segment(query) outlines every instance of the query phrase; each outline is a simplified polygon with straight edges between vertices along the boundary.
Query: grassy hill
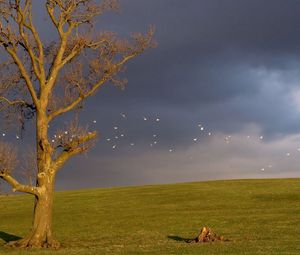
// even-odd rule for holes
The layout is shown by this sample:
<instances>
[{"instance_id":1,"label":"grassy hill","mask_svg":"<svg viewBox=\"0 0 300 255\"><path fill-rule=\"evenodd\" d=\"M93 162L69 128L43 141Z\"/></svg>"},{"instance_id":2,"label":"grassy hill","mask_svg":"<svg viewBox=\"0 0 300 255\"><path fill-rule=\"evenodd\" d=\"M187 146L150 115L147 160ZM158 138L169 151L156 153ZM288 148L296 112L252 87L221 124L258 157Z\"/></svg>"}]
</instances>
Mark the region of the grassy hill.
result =
<instances>
[{"instance_id":1,"label":"grassy hill","mask_svg":"<svg viewBox=\"0 0 300 255\"><path fill-rule=\"evenodd\" d=\"M211 255L220 254L256 254L276 255L283 254L300 254L300 179L276 179L272 180L245 180L209 182L118 188L57 192L55 200L55 207L54 232L63 245L61 250L24 250L20 251L3 247L5 240L12 239L16 236L24 236L30 227L33 201L30 196L20 196L0 197L0 255L31 254L101 255L106 254L121 255L155 254L159 255L170 254L207 254ZM220 242L201 244L187 244L181 239L195 237L202 226L209 226L217 233L230 239L230 242Z\"/></svg>"}]
</instances>

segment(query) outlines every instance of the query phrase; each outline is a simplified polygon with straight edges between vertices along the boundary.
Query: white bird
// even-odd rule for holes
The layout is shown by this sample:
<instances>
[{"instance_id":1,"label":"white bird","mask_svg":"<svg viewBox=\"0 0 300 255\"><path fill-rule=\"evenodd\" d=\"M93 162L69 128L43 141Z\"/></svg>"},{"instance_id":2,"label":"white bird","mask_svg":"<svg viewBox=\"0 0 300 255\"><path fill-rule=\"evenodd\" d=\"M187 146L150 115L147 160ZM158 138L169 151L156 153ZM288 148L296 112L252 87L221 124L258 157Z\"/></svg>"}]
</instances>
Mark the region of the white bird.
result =
<instances>
[{"instance_id":1,"label":"white bird","mask_svg":"<svg viewBox=\"0 0 300 255\"><path fill-rule=\"evenodd\" d=\"M116 126L115 125L114 130L117 130L119 128Z\"/></svg>"},{"instance_id":2,"label":"white bird","mask_svg":"<svg viewBox=\"0 0 300 255\"><path fill-rule=\"evenodd\" d=\"M156 118L156 122L159 122L161 120L158 118Z\"/></svg>"},{"instance_id":3,"label":"white bird","mask_svg":"<svg viewBox=\"0 0 300 255\"><path fill-rule=\"evenodd\" d=\"M119 114L124 118L127 118L125 114L123 113Z\"/></svg>"},{"instance_id":4,"label":"white bird","mask_svg":"<svg viewBox=\"0 0 300 255\"><path fill-rule=\"evenodd\" d=\"M97 121L95 120L93 120L93 123L97 123Z\"/></svg>"},{"instance_id":5,"label":"white bird","mask_svg":"<svg viewBox=\"0 0 300 255\"><path fill-rule=\"evenodd\" d=\"M113 144L112 149L115 149L116 147L116 145L114 145Z\"/></svg>"},{"instance_id":6,"label":"white bird","mask_svg":"<svg viewBox=\"0 0 300 255\"><path fill-rule=\"evenodd\" d=\"M197 141L198 139L199 138L194 138L193 141Z\"/></svg>"},{"instance_id":7,"label":"white bird","mask_svg":"<svg viewBox=\"0 0 300 255\"><path fill-rule=\"evenodd\" d=\"M231 136L226 136L225 138L225 142L228 143L230 142Z\"/></svg>"},{"instance_id":8,"label":"white bird","mask_svg":"<svg viewBox=\"0 0 300 255\"><path fill-rule=\"evenodd\" d=\"M147 118L145 117L142 118L144 119L142 120L147 121Z\"/></svg>"}]
</instances>

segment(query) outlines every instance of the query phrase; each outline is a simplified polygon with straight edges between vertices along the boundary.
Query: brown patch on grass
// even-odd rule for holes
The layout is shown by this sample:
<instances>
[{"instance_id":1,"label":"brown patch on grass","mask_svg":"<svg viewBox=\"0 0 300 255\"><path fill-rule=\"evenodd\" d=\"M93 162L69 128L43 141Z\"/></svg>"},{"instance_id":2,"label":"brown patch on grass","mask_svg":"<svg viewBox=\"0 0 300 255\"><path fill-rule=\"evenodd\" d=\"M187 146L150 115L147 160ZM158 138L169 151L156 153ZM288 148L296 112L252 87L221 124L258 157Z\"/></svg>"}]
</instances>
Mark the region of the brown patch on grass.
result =
<instances>
[{"instance_id":1,"label":"brown patch on grass","mask_svg":"<svg viewBox=\"0 0 300 255\"><path fill-rule=\"evenodd\" d=\"M199 243L210 242L221 241L226 242L224 241L229 241L229 239L222 237L224 236L219 236L211 231L211 229L207 227L203 227L200 232L197 236L197 237L193 239L189 239L185 241L188 243Z\"/></svg>"}]
</instances>

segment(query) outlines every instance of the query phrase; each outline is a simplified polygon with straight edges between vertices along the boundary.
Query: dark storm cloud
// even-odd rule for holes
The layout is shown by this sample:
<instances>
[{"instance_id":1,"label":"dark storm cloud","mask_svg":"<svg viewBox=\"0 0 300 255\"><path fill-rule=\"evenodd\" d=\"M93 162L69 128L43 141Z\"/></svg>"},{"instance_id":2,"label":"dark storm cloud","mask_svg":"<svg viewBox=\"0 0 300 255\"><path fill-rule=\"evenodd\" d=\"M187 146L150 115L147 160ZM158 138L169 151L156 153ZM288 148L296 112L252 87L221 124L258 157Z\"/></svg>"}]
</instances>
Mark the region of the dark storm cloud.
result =
<instances>
[{"instance_id":1,"label":"dark storm cloud","mask_svg":"<svg viewBox=\"0 0 300 255\"><path fill-rule=\"evenodd\" d=\"M286 137L299 133L300 114L294 94L300 89L300 55L300 1L262 1L258 0L244 1L154 0L122 0L123 12L121 16L107 16L98 24L126 35L129 31L144 31L149 24L155 24L158 48L147 52L129 65L126 74L130 81L124 92L112 87L107 87L101 91L89 106L98 110L90 115L87 110L86 119L98 118L100 122L97 126L102 132L103 137L114 137L113 126L118 124L127 134L122 147L112 153L111 146L102 139L97 147L83 164L92 169L95 182L105 186L160 182L169 182L200 179L264 177L286 177L297 176L297 163L282 158L286 151L296 148L298 141ZM205 135L209 131L225 134L250 134L255 137L263 134L266 142L262 144L240 144L230 149L222 147L224 143L222 135L212 141L204 138L197 127L198 122L205 124ZM153 133L159 133L158 153L154 155L149 145ZM277 169L265 173L256 171L265 165L277 161ZM162 119L158 126L141 120L144 115L153 119L158 116ZM201 137L202 147L198 148L191 144L194 137ZM169 159L168 148L176 148L176 153L173 159ZM189 153L195 155L196 161L186 161ZM129 148L128 143L134 140L137 145L136 149ZM125 112L129 115L127 120L120 118L120 112ZM71 162L80 175L80 167ZM88 180L81 186L88 186ZM244 154L236 155L241 150ZM246 153L247 148L252 152Z\"/></svg>"},{"instance_id":2,"label":"dark storm cloud","mask_svg":"<svg viewBox=\"0 0 300 255\"><path fill-rule=\"evenodd\" d=\"M130 81L124 92L108 86L101 91L87 109L87 118L100 118L99 128L106 134L118 117L120 111L125 111L141 118L143 114L162 115L166 121L161 123L162 135L166 141L177 139L178 143L182 143L188 134L194 135L192 125L201 120L211 124L211 128L233 132L250 123L256 123L269 132L297 132L298 128L293 121L298 113L291 110L292 106L287 97L295 85L292 81L299 78L299 59L300 37L300 2L275 0L266 1L254 0L219 1L215 0L206 1L192 0L188 1L178 0L121 0L122 10L121 15L111 13L100 19L97 26L101 29L111 29L125 36L132 31L145 31L150 24L155 24L158 48L149 51L128 65L126 75ZM274 92L271 83L267 90L262 88L264 81L275 72L283 73L284 81L282 89ZM142 140L150 130L135 128L139 120L131 119L126 129L134 131ZM97 113L89 114L89 107L97 109ZM265 77L259 77L256 72L265 71Z\"/></svg>"},{"instance_id":3,"label":"dark storm cloud","mask_svg":"<svg viewBox=\"0 0 300 255\"><path fill-rule=\"evenodd\" d=\"M282 155L292 147L296 149L298 142L292 139L300 130L300 105L297 101L300 89L300 1L291 0L121 0L122 11L121 15L110 13L98 20L97 28L116 31L124 37L134 31L146 31L149 25L153 24L156 28L155 36L159 47L150 50L130 63L124 75L130 81L124 92L112 86L107 86L102 89L87 103L81 118L86 121L94 128L100 131L100 141L87 159L71 161L59 175L58 187L70 187L106 186L223 178L274 177L300 176L296 169L299 162L282 160ZM248 134L265 137L265 142L252 144L246 153L247 143L225 148L223 139L225 134L236 134L241 138ZM278 166L263 174L258 169L268 164L268 160L277 162ZM122 133L126 134L122 141L106 142L106 138L113 138ZM154 140L152 134L158 134L159 143L155 149L148 146ZM43 29L44 38L53 39L52 30ZM193 137L201 137L202 147L193 143ZM209 140L206 133L210 131L219 135ZM197 126L200 122L206 127L202 134ZM175 148L174 157L168 153L169 148ZM112 144L118 144L118 150L112 151ZM119 115L123 112L127 114L127 120ZM44 25L43 15L39 12L39 18ZM136 143L134 149L128 145L132 142ZM156 117L160 117L160 123L155 122ZM117 131L112 130L114 126L120 127ZM143 116L148 117L148 121L143 121ZM186 161L192 154L194 159ZM98 122L92 125L94 118ZM74 174L71 178L70 171Z\"/></svg>"},{"instance_id":4,"label":"dark storm cloud","mask_svg":"<svg viewBox=\"0 0 300 255\"><path fill-rule=\"evenodd\" d=\"M122 15L110 15L99 21L99 27L107 27L126 35L131 31L144 31L150 23L155 25L158 48L147 52L129 65L125 75L129 78L129 84L124 92L111 87L104 88L96 98L97 103L91 106L99 109L99 114L105 123L101 123L103 129L109 123L115 122L118 112L125 111L141 118L143 114L162 115L167 121L162 123L162 131L166 141L176 139L181 143L189 133L193 135L192 127L198 120L211 124L211 128L233 132L242 128L249 123L256 123L269 133L291 133L299 131L296 122L299 112L293 110L293 103L289 99L289 95L298 85L296 81L299 77L300 18L298 14L300 3L296 1L213 1L139 0L122 0ZM274 74L278 73L279 90L276 84L268 84L267 89L265 83L272 82ZM136 132L141 140L150 130ZM137 122L132 122L134 128Z\"/></svg>"}]
</instances>

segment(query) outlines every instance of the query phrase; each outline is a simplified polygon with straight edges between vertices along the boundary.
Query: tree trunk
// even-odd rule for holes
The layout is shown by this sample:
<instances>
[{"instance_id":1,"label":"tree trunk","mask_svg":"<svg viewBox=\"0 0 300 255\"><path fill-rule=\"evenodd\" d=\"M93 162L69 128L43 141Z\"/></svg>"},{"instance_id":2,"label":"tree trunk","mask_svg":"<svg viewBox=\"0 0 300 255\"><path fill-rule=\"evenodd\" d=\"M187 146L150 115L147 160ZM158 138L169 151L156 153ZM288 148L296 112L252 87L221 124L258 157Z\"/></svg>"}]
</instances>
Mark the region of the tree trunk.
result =
<instances>
[{"instance_id":1,"label":"tree trunk","mask_svg":"<svg viewBox=\"0 0 300 255\"><path fill-rule=\"evenodd\" d=\"M39 189L39 194L35 198L33 225L31 231L25 238L8 243L9 246L18 247L34 247L39 248L43 247L48 248L58 248L60 244L53 238L52 231L52 218L53 204L55 172L52 166L52 158L51 156L53 149L49 143L48 138L48 120L45 111L37 111L36 128L37 156L38 175L37 176L37 186ZM47 100L43 100L43 104L45 104L42 109L46 109Z\"/></svg>"},{"instance_id":2,"label":"tree trunk","mask_svg":"<svg viewBox=\"0 0 300 255\"><path fill-rule=\"evenodd\" d=\"M24 238L19 240L8 243L9 246L16 247L22 247L24 248L31 247L42 248L40 247L49 248L59 248L60 244L53 238L52 231L52 221L53 199L54 192L53 183L45 186L46 188L42 194L36 198L35 202L33 224L32 229L28 235Z\"/></svg>"}]
</instances>

